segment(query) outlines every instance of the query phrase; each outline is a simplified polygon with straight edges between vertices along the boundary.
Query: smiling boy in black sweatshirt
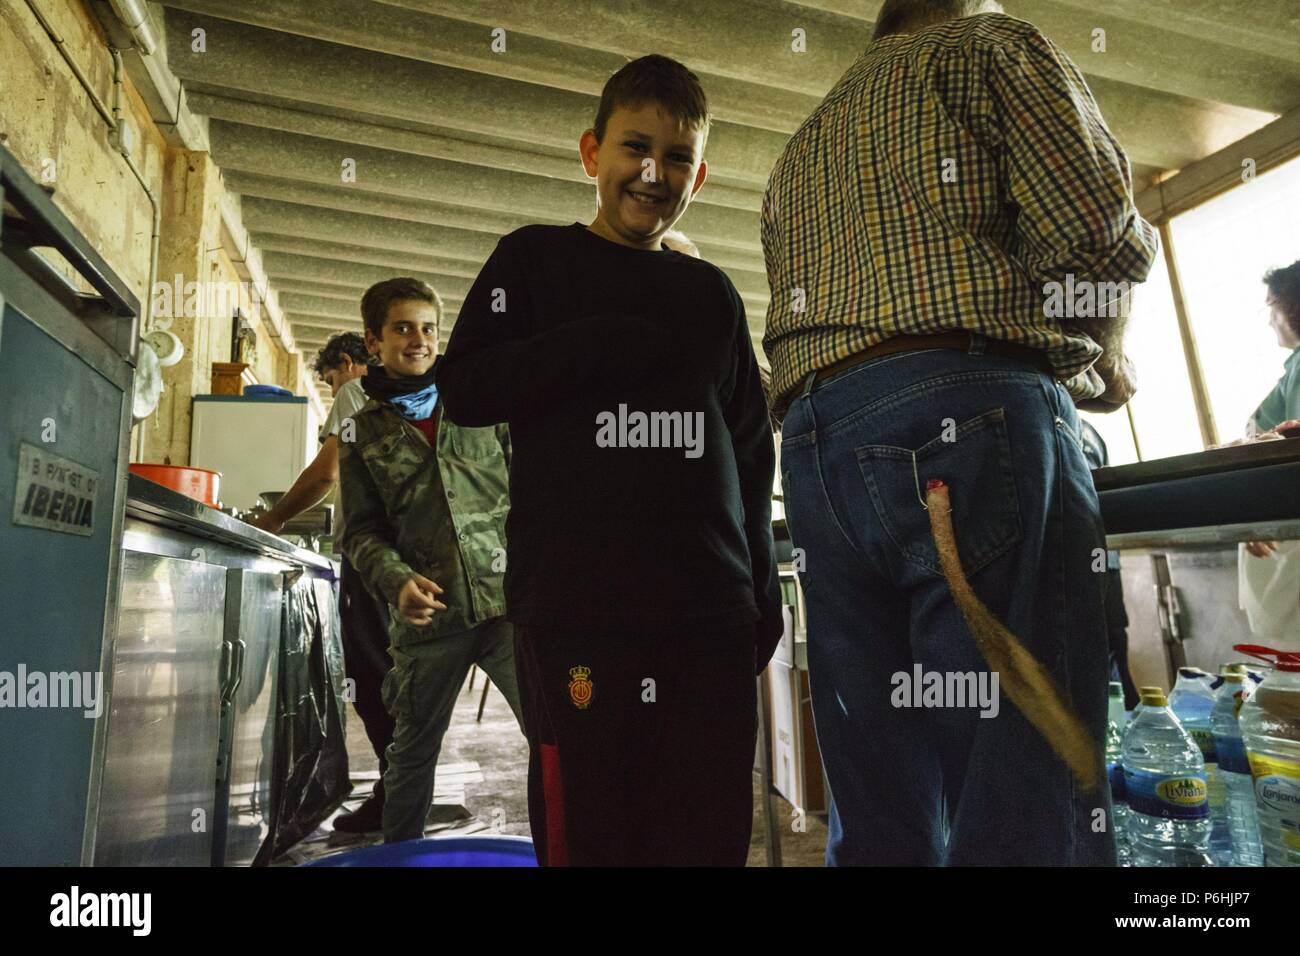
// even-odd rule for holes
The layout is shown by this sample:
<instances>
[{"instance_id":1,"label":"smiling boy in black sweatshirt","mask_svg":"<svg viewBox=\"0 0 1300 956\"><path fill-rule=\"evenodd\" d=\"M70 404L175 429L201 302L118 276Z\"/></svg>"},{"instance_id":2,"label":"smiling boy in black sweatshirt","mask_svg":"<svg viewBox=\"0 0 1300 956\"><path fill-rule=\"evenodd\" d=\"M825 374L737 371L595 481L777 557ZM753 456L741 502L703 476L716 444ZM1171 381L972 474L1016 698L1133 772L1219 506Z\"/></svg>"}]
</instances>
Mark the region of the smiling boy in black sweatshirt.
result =
<instances>
[{"instance_id":1,"label":"smiling boy in black sweatshirt","mask_svg":"<svg viewBox=\"0 0 1300 956\"><path fill-rule=\"evenodd\" d=\"M517 627L517 665L530 745L529 804L535 844L542 864L745 864L752 818L751 772L756 734L755 674L765 668L781 635L782 619L770 520L775 448L742 302L732 284L716 266L664 248L660 242L704 183L708 111L697 77L672 59L650 55L625 66L606 83L594 125L579 141L584 168L597 182L598 212L590 225L528 226L504 237L479 274L460 311L437 381L449 418L469 427L509 421L513 443L506 583L508 615Z\"/></svg>"}]
</instances>

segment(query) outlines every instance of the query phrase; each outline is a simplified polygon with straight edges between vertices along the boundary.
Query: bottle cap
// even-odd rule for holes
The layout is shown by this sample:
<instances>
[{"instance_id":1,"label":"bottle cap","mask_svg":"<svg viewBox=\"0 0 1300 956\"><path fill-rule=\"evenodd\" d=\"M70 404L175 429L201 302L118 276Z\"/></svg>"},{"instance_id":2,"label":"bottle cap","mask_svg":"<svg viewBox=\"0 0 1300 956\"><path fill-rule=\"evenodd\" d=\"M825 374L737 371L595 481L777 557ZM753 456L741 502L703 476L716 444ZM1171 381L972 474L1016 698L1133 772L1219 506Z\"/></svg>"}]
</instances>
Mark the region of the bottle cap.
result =
<instances>
[{"instance_id":1,"label":"bottle cap","mask_svg":"<svg viewBox=\"0 0 1300 956\"><path fill-rule=\"evenodd\" d=\"M1144 706L1153 707L1163 707L1167 706L1167 699L1162 689L1154 687L1146 687L1141 689L1141 702Z\"/></svg>"},{"instance_id":2,"label":"bottle cap","mask_svg":"<svg viewBox=\"0 0 1300 956\"><path fill-rule=\"evenodd\" d=\"M1225 669L1221 674L1221 682L1237 684L1244 682L1246 676L1243 672L1229 671Z\"/></svg>"},{"instance_id":3,"label":"bottle cap","mask_svg":"<svg viewBox=\"0 0 1300 956\"><path fill-rule=\"evenodd\" d=\"M1225 676L1230 673L1245 674L1247 671L1247 665L1243 662L1230 662L1222 665L1220 669L1220 676Z\"/></svg>"}]
</instances>

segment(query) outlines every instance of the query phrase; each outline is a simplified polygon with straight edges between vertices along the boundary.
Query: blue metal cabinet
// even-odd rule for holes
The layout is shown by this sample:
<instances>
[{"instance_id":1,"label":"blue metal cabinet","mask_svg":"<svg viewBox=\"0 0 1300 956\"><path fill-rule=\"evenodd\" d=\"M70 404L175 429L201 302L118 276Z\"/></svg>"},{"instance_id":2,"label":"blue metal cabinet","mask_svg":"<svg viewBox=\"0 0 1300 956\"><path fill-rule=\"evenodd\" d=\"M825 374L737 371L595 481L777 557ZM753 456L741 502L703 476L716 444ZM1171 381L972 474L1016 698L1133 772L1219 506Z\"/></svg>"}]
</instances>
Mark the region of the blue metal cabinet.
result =
<instances>
[{"instance_id":1,"label":"blue metal cabinet","mask_svg":"<svg viewBox=\"0 0 1300 956\"><path fill-rule=\"evenodd\" d=\"M111 634L114 621L139 307L132 295L7 151L0 147L0 196L5 214L0 229L0 527L0 829L0 865L74 865L92 860L98 786L97 769L105 740L103 703L111 693ZM95 292L82 293L31 250L52 246Z\"/></svg>"}]
</instances>

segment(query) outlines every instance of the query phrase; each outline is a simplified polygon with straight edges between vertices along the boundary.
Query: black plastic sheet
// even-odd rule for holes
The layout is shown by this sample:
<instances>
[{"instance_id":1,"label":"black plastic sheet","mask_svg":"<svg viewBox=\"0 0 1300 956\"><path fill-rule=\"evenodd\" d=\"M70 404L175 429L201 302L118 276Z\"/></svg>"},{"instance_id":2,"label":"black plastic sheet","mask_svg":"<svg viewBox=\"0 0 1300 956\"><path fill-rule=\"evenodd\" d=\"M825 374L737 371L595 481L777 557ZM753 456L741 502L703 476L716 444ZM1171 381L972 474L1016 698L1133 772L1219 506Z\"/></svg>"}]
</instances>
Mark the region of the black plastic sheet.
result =
<instances>
[{"instance_id":1,"label":"black plastic sheet","mask_svg":"<svg viewBox=\"0 0 1300 956\"><path fill-rule=\"evenodd\" d=\"M334 586L332 581L300 574L286 585L280 664L270 830L252 865L264 865L280 856L316 828L337 809L350 792L345 731L344 667Z\"/></svg>"}]
</instances>

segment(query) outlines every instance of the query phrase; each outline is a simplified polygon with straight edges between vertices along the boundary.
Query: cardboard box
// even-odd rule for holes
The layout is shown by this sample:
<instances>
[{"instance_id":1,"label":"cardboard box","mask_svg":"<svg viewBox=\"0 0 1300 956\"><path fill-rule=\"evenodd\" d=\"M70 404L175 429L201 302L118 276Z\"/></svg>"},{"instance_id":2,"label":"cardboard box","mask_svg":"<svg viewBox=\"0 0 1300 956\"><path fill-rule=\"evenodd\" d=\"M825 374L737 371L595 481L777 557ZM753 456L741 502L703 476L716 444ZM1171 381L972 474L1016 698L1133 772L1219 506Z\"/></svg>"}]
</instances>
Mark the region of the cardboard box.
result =
<instances>
[{"instance_id":1,"label":"cardboard box","mask_svg":"<svg viewBox=\"0 0 1300 956\"><path fill-rule=\"evenodd\" d=\"M807 673L774 659L767 669L771 705L770 709L773 786L793 806L808 812L824 812L827 808L821 762L813 722Z\"/></svg>"}]
</instances>

